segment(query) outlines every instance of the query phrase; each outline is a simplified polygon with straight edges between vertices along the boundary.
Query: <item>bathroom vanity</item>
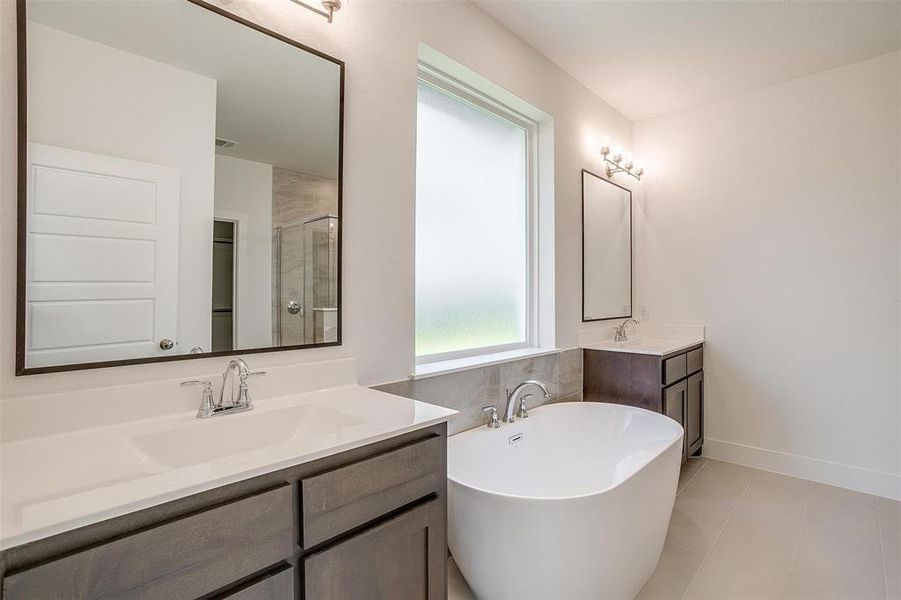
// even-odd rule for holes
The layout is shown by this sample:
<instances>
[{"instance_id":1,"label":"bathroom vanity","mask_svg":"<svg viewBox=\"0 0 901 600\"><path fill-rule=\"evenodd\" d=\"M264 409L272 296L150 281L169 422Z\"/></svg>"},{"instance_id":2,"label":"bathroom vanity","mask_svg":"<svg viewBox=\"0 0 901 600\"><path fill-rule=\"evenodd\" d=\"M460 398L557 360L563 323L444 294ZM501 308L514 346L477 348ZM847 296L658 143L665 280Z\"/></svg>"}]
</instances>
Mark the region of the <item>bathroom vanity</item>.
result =
<instances>
[{"instance_id":1,"label":"bathroom vanity","mask_svg":"<svg viewBox=\"0 0 901 600\"><path fill-rule=\"evenodd\" d=\"M606 402L635 406L665 414L680 423L685 428L684 457L700 454L703 443L704 388L703 381L703 341L696 339L670 341L644 338L622 343L607 341L583 346L583 397L585 401Z\"/></svg>"},{"instance_id":2,"label":"bathroom vanity","mask_svg":"<svg viewBox=\"0 0 901 600\"><path fill-rule=\"evenodd\" d=\"M298 466L269 473L3 551L3 600L46 598L218 598L283 600L289 598L444 598L446 582L446 427L444 423Z\"/></svg>"},{"instance_id":3,"label":"bathroom vanity","mask_svg":"<svg viewBox=\"0 0 901 600\"><path fill-rule=\"evenodd\" d=\"M0 453L3 492L0 496L0 573L3 600L123 598L166 599L230 598L248 600L379 598L446 598L446 422L456 411L358 386L352 358L271 367L266 376L253 380L254 409L207 418L195 418L200 398L197 387L181 388L175 380L131 386L125 396L119 388L24 399L10 406ZM104 417L98 406L110 406L116 400L129 416L149 405L159 414L84 428L76 426L80 409ZM41 418L56 409L61 420Z\"/></svg>"}]
</instances>

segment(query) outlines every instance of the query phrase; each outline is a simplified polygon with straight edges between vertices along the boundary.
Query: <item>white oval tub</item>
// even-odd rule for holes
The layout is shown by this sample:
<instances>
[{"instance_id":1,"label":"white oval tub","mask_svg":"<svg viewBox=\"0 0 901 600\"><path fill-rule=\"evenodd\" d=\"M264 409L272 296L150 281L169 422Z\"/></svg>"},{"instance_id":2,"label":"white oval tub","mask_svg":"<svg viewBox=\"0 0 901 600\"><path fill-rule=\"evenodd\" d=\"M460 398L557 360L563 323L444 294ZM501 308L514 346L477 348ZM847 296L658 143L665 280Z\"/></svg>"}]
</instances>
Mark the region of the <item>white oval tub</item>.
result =
<instances>
[{"instance_id":1,"label":"white oval tub","mask_svg":"<svg viewBox=\"0 0 901 600\"><path fill-rule=\"evenodd\" d=\"M448 438L448 543L457 565L479 600L510 599L586 600L591 599L632 599L655 570L662 549L676 493L681 458L683 430L678 423L660 414L627 406L589 402L550 404L530 411L529 417L493 430L483 426Z\"/></svg>"}]
</instances>

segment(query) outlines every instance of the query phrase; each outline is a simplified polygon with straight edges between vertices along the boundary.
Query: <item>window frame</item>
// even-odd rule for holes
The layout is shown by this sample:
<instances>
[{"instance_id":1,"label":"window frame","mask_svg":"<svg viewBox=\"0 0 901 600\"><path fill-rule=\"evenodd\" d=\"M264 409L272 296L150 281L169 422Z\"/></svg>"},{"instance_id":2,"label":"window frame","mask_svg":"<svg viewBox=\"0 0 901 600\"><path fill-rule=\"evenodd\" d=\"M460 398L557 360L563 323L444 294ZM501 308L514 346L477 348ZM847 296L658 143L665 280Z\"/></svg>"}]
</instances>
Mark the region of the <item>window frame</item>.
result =
<instances>
[{"instance_id":1,"label":"window frame","mask_svg":"<svg viewBox=\"0 0 901 600\"><path fill-rule=\"evenodd\" d=\"M456 79L450 75L420 61L418 65L417 89L420 83L430 86L440 92L524 130L526 138L525 150L526 182L525 206L526 214L526 333L524 341L491 346L483 346L439 353L420 355L415 351L415 340L418 318L414 307L414 343L415 365L421 365L452 360L485 356L515 350L539 347L538 330L538 245L539 241L538 204L538 141L539 123L496 99ZM416 254L416 237L414 228L414 262ZM414 212L418 206L418 198L414 198Z\"/></svg>"}]
</instances>

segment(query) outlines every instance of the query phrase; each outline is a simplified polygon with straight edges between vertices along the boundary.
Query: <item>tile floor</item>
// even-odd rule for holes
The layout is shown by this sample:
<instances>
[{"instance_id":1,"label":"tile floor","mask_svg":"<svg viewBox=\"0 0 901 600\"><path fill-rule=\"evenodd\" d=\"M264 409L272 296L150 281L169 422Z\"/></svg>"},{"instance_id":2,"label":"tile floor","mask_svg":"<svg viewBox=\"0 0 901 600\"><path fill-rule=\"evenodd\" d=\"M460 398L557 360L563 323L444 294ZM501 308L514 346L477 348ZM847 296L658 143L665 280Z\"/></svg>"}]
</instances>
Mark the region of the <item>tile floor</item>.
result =
<instances>
[{"instance_id":1,"label":"tile floor","mask_svg":"<svg viewBox=\"0 0 901 600\"><path fill-rule=\"evenodd\" d=\"M683 466L668 535L657 570L638 595L637 600L666 599L855 600L883 599L901 600L901 503L860 493L705 458L692 459ZM451 558L449 566L449 600L476 600Z\"/></svg>"}]
</instances>

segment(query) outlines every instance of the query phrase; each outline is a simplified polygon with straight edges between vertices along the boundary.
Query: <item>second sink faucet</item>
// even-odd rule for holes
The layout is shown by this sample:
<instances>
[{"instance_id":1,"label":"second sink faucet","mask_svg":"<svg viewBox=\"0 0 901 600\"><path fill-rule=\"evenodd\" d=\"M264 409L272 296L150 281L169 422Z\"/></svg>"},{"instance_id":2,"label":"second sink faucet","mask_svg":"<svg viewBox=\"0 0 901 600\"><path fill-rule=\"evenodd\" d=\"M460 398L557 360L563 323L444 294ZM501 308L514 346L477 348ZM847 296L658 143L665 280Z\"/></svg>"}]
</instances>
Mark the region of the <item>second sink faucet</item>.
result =
<instances>
[{"instance_id":1,"label":"second sink faucet","mask_svg":"<svg viewBox=\"0 0 901 600\"><path fill-rule=\"evenodd\" d=\"M514 423L514 411L516 403L520 396L523 389L531 385L537 386L543 393L545 399L550 398L550 393L546 385L540 381L536 380L525 380L517 385L511 390L507 389L507 401L504 415L502 420L507 423ZM528 415L526 415L525 407L521 407L520 415L524 417ZM522 405L522 400L519 401Z\"/></svg>"},{"instance_id":2,"label":"second sink faucet","mask_svg":"<svg viewBox=\"0 0 901 600\"><path fill-rule=\"evenodd\" d=\"M626 327L630 322L638 325L641 323L637 320L632 318L628 318L620 325L616 327L615 332L614 338L614 342L624 342L629 340L626 333Z\"/></svg>"}]
</instances>

